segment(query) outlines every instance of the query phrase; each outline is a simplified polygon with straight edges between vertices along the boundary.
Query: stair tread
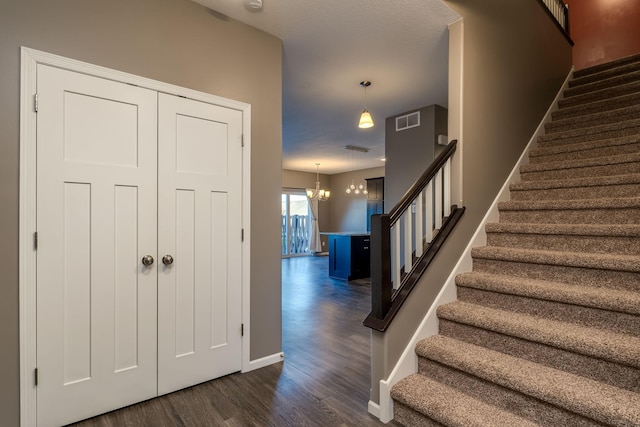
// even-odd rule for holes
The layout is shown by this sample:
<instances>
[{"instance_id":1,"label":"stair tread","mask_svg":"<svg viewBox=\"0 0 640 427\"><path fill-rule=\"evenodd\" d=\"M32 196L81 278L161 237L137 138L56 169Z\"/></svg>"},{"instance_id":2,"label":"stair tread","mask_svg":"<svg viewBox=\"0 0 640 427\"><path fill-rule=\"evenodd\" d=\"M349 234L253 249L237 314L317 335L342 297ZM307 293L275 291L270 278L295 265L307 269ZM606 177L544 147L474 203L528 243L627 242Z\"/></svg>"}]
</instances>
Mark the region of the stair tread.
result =
<instances>
[{"instance_id":1,"label":"stair tread","mask_svg":"<svg viewBox=\"0 0 640 427\"><path fill-rule=\"evenodd\" d=\"M615 209L636 208L640 208L640 197L629 197L627 198L613 198L591 199L572 199L564 200L560 199L556 200L551 199L547 200L515 201L511 200L497 203L499 211L506 211L541 210L570 210L593 209Z\"/></svg>"},{"instance_id":2,"label":"stair tread","mask_svg":"<svg viewBox=\"0 0 640 427\"><path fill-rule=\"evenodd\" d=\"M620 75L640 70L640 60L637 58L630 58L629 62L624 63L592 74L581 75L580 70L574 72L574 78L569 82L568 86L571 88L587 84L596 80L603 80Z\"/></svg>"},{"instance_id":3,"label":"stair tread","mask_svg":"<svg viewBox=\"0 0 640 427\"><path fill-rule=\"evenodd\" d=\"M628 106L632 106L640 104L639 93L640 91L624 94L620 94L606 99L596 100L575 105L558 106L560 108L552 113L552 119L555 120L566 118L580 117L586 114L601 113L611 111Z\"/></svg>"},{"instance_id":4,"label":"stair tread","mask_svg":"<svg viewBox=\"0 0 640 427\"><path fill-rule=\"evenodd\" d=\"M453 388L419 374L414 374L399 381L391 390L391 394L394 399L440 423L447 425L462 425L472 427L482 427L486 426L505 427L519 426L524 427L537 427L537 424L474 398Z\"/></svg>"},{"instance_id":5,"label":"stair tread","mask_svg":"<svg viewBox=\"0 0 640 427\"><path fill-rule=\"evenodd\" d=\"M585 286L578 284L569 285L565 283L496 274L478 272L462 273L455 278L457 286L466 287L538 299L558 302L631 314L640 315L640 293L608 288L600 288Z\"/></svg>"},{"instance_id":6,"label":"stair tread","mask_svg":"<svg viewBox=\"0 0 640 427\"><path fill-rule=\"evenodd\" d=\"M490 259L505 261L581 268L589 268L605 270L623 271L635 273L640 273L640 256L602 253L566 252L530 249L511 248L490 246L472 248L471 254L473 258Z\"/></svg>"},{"instance_id":7,"label":"stair tread","mask_svg":"<svg viewBox=\"0 0 640 427\"><path fill-rule=\"evenodd\" d=\"M558 104L560 108L568 106L581 105L618 96L640 91L640 82L630 82L628 83L622 84L611 87L604 88L596 90L583 94L581 94L559 100Z\"/></svg>"},{"instance_id":8,"label":"stair tread","mask_svg":"<svg viewBox=\"0 0 640 427\"><path fill-rule=\"evenodd\" d=\"M576 70L574 73L575 80L584 78L588 76L596 77L601 74L612 70L624 68L627 65L640 62L640 54L634 54L608 62L587 67L580 70Z\"/></svg>"},{"instance_id":9,"label":"stair tread","mask_svg":"<svg viewBox=\"0 0 640 427\"><path fill-rule=\"evenodd\" d=\"M457 301L439 307L437 312L439 318L473 326L547 345L587 356L598 358L625 365L640 368L640 337L635 337L627 334L615 333L611 331L546 318L517 312L493 308L461 301Z\"/></svg>"},{"instance_id":10,"label":"stair tread","mask_svg":"<svg viewBox=\"0 0 640 427\"><path fill-rule=\"evenodd\" d=\"M608 186L626 184L640 184L640 174L625 174L623 175L611 175L600 177L584 177L564 179L556 179L532 181L522 181L510 184L510 191L542 190L549 189L570 188L583 187ZM637 193L640 197L640 186Z\"/></svg>"},{"instance_id":11,"label":"stair tread","mask_svg":"<svg viewBox=\"0 0 640 427\"><path fill-rule=\"evenodd\" d=\"M436 335L421 341L416 347L416 352L421 356L530 396L604 423L621 426L640 426L640 395L626 390L542 365L447 337Z\"/></svg>"},{"instance_id":12,"label":"stair tread","mask_svg":"<svg viewBox=\"0 0 640 427\"><path fill-rule=\"evenodd\" d=\"M593 158L572 160L567 160L528 164L520 166L520 173L549 171L564 169L589 167L596 166L604 166L635 162L640 162L640 152L638 153L634 153L610 156L605 156Z\"/></svg>"},{"instance_id":13,"label":"stair tread","mask_svg":"<svg viewBox=\"0 0 640 427\"><path fill-rule=\"evenodd\" d=\"M494 232L529 234L561 235L600 236L611 237L640 237L640 225L636 224L555 224L533 223L487 223L485 229L487 233Z\"/></svg>"},{"instance_id":14,"label":"stair tread","mask_svg":"<svg viewBox=\"0 0 640 427\"><path fill-rule=\"evenodd\" d=\"M578 116L565 118L555 119L551 122L547 123L546 127L550 129L571 125L579 125L586 124L587 126L594 120L615 118L619 121L629 120L624 117L640 112L640 103L635 105L625 106L610 110L591 112Z\"/></svg>"},{"instance_id":15,"label":"stair tread","mask_svg":"<svg viewBox=\"0 0 640 427\"><path fill-rule=\"evenodd\" d=\"M530 151L529 156L534 158L556 154L562 154L590 150L598 148L612 147L617 146L634 144L640 142L640 135L630 135L622 137L590 141L570 144L561 144L538 147Z\"/></svg>"},{"instance_id":16,"label":"stair tread","mask_svg":"<svg viewBox=\"0 0 640 427\"><path fill-rule=\"evenodd\" d=\"M601 125L587 126L569 130L558 131L546 134L539 137L539 141L548 141L573 138L577 138L611 131L632 129L640 126L640 119L633 119L631 120L625 120L618 122Z\"/></svg>"},{"instance_id":17,"label":"stair tread","mask_svg":"<svg viewBox=\"0 0 640 427\"><path fill-rule=\"evenodd\" d=\"M625 71L611 75L606 75L602 78L592 79L590 81L584 80L579 84L570 86L564 93L564 97L567 98L581 94L615 86L633 81L640 80L640 70L629 67Z\"/></svg>"}]
</instances>

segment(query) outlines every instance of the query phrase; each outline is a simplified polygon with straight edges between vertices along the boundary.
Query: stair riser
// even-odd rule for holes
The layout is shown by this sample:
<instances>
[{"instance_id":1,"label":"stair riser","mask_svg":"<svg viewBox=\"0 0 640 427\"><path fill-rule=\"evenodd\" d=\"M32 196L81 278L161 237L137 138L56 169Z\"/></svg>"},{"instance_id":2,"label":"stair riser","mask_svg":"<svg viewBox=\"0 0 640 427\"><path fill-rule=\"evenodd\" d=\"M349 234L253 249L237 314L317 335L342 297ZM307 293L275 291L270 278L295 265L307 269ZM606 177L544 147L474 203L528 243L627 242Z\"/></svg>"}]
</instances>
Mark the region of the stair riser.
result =
<instances>
[{"instance_id":1,"label":"stair riser","mask_svg":"<svg viewBox=\"0 0 640 427\"><path fill-rule=\"evenodd\" d=\"M640 104L639 96L640 92L637 93L632 93L615 98L607 99L600 101L579 105L571 106L565 106L564 108L560 108L552 113L552 120L560 120L592 114L615 110L623 108L636 106Z\"/></svg>"},{"instance_id":2,"label":"stair riser","mask_svg":"<svg viewBox=\"0 0 640 427\"><path fill-rule=\"evenodd\" d=\"M640 238L636 237L616 236L599 236L565 235L532 234L518 233L503 233L491 232L487 234L487 245L492 246L541 250L580 252L603 253L627 255L636 255L640 256Z\"/></svg>"},{"instance_id":3,"label":"stair riser","mask_svg":"<svg viewBox=\"0 0 640 427\"><path fill-rule=\"evenodd\" d=\"M601 360L511 336L505 335L463 324L440 319L440 334L463 341L554 368L635 392L640 392L640 370L627 366Z\"/></svg>"},{"instance_id":4,"label":"stair riser","mask_svg":"<svg viewBox=\"0 0 640 427\"><path fill-rule=\"evenodd\" d=\"M394 401L393 416L394 414L394 422L406 426L435 427L444 427L443 425L399 402Z\"/></svg>"},{"instance_id":5,"label":"stair riser","mask_svg":"<svg viewBox=\"0 0 640 427\"><path fill-rule=\"evenodd\" d=\"M563 169L525 172L521 172L521 179L524 181L536 181L581 178L603 176L614 176L618 175L640 173L640 161L636 162L630 162L613 164L582 167Z\"/></svg>"},{"instance_id":6,"label":"stair riser","mask_svg":"<svg viewBox=\"0 0 640 427\"><path fill-rule=\"evenodd\" d=\"M629 120L637 119L640 113L640 109L638 107L626 110L618 110L597 114L582 116L570 119L555 121L545 124L545 128L546 134L550 134L560 132L565 132L573 130L587 129L596 125L598 126L603 125L619 123Z\"/></svg>"},{"instance_id":7,"label":"stair riser","mask_svg":"<svg viewBox=\"0 0 640 427\"><path fill-rule=\"evenodd\" d=\"M613 198L625 198L640 197L640 184L636 183L631 184L579 187L536 190L511 190L511 200L516 201L551 200L567 200L590 199Z\"/></svg>"},{"instance_id":8,"label":"stair riser","mask_svg":"<svg viewBox=\"0 0 640 427\"><path fill-rule=\"evenodd\" d=\"M600 287L632 291L636 292L640 291L640 273L605 270L598 270L586 268L536 264L489 259L473 258L473 265L474 271L496 274L508 274L513 276L541 280L546 280L570 284L579 284L583 286Z\"/></svg>"},{"instance_id":9,"label":"stair riser","mask_svg":"<svg viewBox=\"0 0 640 427\"><path fill-rule=\"evenodd\" d=\"M554 133L547 135L539 136L538 143L538 147L548 147L561 145L572 144L618 138L636 135L640 135L640 127L635 121L633 125L624 125L620 124L619 128L588 128L565 135L560 133ZM618 124L615 124L610 126L613 127Z\"/></svg>"},{"instance_id":10,"label":"stair riser","mask_svg":"<svg viewBox=\"0 0 640 427\"><path fill-rule=\"evenodd\" d=\"M586 209L572 210L568 209L546 210L518 210L500 211L500 222L513 223L537 223L560 224L640 224L640 208L627 208L625 209Z\"/></svg>"},{"instance_id":11,"label":"stair riser","mask_svg":"<svg viewBox=\"0 0 640 427\"><path fill-rule=\"evenodd\" d=\"M585 94L573 96L573 97L563 99L558 102L558 106L561 108L586 104L589 103L601 101L614 97L622 96L635 93L640 90L640 82L636 82L630 84L619 86Z\"/></svg>"},{"instance_id":12,"label":"stair riser","mask_svg":"<svg viewBox=\"0 0 640 427\"><path fill-rule=\"evenodd\" d=\"M640 152L640 142L636 142L634 143L617 145L596 147L582 150L572 151L560 153L554 153L546 154L542 151L538 152L542 155L530 156L529 160L530 164L538 164L557 161L580 160L609 156L635 153Z\"/></svg>"},{"instance_id":13,"label":"stair riser","mask_svg":"<svg viewBox=\"0 0 640 427\"><path fill-rule=\"evenodd\" d=\"M580 427L591 427L601 425L592 420L570 411L547 403L513 390L508 389L499 385L430 360L420 357L418 361L418 372L432 379L443 383L475 398L526 419L547 426L558 426L562 425Z\"/></svg>"},{"instance_id":14,"label":"stair riser","mask_svg":"<svg viewBox=\"0 0 640 427\"><path fill-rule=\"evenodd\" d=\"M458 287L458 300L493 308L520 313L543 317L549 319L587 326L596 325L601 329L607 329L612 331L640 337L640 316L612 311L603 309L540 299L501 293L466 287ZM640 392L640 383L638 383L639 390Z\"/></svg>"},{"instance_id":15,"label":"stair riser","mask_svg":"<svg viewBox=\"0 0 640 427\"><path fill-rule=\"evenodd\" d=\"M585 82L577 86L570 87L564 91L564 99L580 95L585 94L600 90L612 88L618 86L636 82L640 80L640 75L637 70L630 72L629 71L604 79L600 79L590 82Z\"/></svg>"}]
</instances>

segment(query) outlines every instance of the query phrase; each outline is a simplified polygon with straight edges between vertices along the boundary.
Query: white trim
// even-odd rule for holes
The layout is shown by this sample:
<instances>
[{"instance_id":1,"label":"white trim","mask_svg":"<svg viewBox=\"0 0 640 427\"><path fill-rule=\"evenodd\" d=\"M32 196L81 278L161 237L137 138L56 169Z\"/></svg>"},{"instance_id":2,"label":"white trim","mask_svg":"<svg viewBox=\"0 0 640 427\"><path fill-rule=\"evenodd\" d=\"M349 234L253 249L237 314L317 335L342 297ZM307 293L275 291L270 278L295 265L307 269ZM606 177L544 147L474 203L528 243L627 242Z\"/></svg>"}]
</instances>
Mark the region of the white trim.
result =
<instances>
[{"instance_id":1,"label":"white trim","mask_svg":"<svg viewBox=\"0 0 640 427\"><path fill-rule=\"evenodd\" d=\"M23 427L36 426L36 390L34 382L34 372L36 365L36 255L33 243L33 234L36 230L36 125L36 115L33 102L36 91L36 67L29 51L23 48L21 52L20 135L20 186L19 201L20 205L19 220L19 314L20 336L20 422Z\"/></svg>"},{"instance_id":2,"label":"white trim","mask_svg":"<svg viewBox=\"0 0 640 427\"><path fill-rule=\"evenodd\" d=\"M284 361L286 355L282 352L277 353L254 360L249 363L248 369L242 371L243 373L258 369L277 363Z\"/></svg>"},{"instance_id":3,"label":"white trim","mask_svg":"<svg viewBox=\"0 0 640 427\"><path fill-rule=\"evenodd\" d=\"M462 173L463 167L464 139L462 126L464 114L463 107L464 85L464 24L463 17L448 25L449 37L449 59L448 66L449 70L448 79L448 140L457 140L456 154L454 155L451 167L451 203L455 204L459 206L463 206L463 177Z\"/></svg>"},{"instance_id":4,"label":"white trim","mask_svg":"<svg viewBox=\"0 0 640 427\"><path fill-rule=\"evenodd\" d=\"M370 400L368 403L368 412L376 417L380 419L380 406L376 403Z\"/></svg>"},{"instance_id":5,"label":"white trim","mask_svg":"<svg viewBox=\"0 0 640 427\"><path fill-rule=\"evenodd\" d=\"M36 115L33 104L33 97L36 92L37 64L43 64L119 82L136 85L156 91L180 96L237 110L242 112L244 145L242 165L243 169L242 184L242 226L244 230L244 239L242 255L242 320L244 324L244 335L242 343L242 371L250 370L254 362L250 361L250 220L251 207L250 203L251 189L251 108L249 104L130 74L28 48L21 47L20 141L20 196L19 265L20 377L20 418L22 427L36 426L36 389L34 385L34 371L36 367L36 252L33 248L33 234L36 230Z\"/></svg>"},{"instance_id":6,"label":"white trim","mask_svg":"<svg viewBox=\"0 0 640 427\"><path fill-rule=\"evenodd\" d=\"M418 359L415 350L416 344L423 339L438 334L438 319L436 314L437 306L455 301L456 297L455 277L459 274L472 271L471 248L486 245L486 236L485 227L488 222L497 222L499 218L498 202L509 200L510 196L509 185L520 180L520 166L528 163L528 153L537 146L537 140L539 136L544 134L544 125L551 121L551 113L557 109L557 105L573 74L573 67L556 96L500 191L487 212L438 295L403 352L398 362L387 379L380 380L379 385L380 389L379 418L382 422L387 423L393 419L393 401L390 396L390 390L399 380L417 372ZM373 403L369 402L369 409Z\"/></svg>"}]
</instances>

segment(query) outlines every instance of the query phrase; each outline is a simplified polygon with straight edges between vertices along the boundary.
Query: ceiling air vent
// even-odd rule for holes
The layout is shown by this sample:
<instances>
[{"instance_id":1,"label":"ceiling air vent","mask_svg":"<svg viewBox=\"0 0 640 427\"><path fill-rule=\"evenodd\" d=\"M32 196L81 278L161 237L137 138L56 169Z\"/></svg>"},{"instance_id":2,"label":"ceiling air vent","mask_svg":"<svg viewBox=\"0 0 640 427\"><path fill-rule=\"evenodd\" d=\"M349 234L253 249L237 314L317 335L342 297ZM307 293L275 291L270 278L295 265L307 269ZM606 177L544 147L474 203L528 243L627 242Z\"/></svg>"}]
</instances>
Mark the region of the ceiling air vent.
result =
<instances>
[{"instance_id":1,"label":"ceiling air vent","mask_svg":"<svg viewBox=\"0 0 640 427\"><path fill-rule=\"evenodd\" d=\"M415 112L411 113L401 116L396 117L396 131L400 131L405 130L411 128L420 126L420 110Z\"/></svg>"}]
</instances>

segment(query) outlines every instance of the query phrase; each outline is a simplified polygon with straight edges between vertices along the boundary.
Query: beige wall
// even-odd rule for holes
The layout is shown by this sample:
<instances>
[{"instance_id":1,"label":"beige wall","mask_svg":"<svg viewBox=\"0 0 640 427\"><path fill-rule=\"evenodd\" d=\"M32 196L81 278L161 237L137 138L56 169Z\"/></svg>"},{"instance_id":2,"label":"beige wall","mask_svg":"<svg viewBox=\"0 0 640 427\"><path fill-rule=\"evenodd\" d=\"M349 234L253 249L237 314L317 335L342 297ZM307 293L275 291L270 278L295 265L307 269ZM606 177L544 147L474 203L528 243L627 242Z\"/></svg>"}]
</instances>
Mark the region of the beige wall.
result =
<instances>
[{"instance_id":1,"label":"beige wall","mask_svg":"<svg viewBox=\"0 0 640 427\"><path fill-rule=\"evenodd\" d=\"M366 195L347 194L345 191L347 187L353 180L356 185L368 178L375 178L385 176L385 167L379 167L367 169L331 175L331 186L332 192L330 206L331 212L330 216L331 220L329 227L331 232L366 232Z\"/></svg>"},{"instance_id":2,"label":"beige wall","mask_svg":"<svg viewBox=\"0 0 640 427\"><path fill-rule=\"evenodd\" d=\"M19 420L18 240L20 47L24 46L252 104L252 173L251 257L251 358L255 359L279 352L281 348L280 257L279 246L279 197L281 180L281 41L260 31L220 16L188 0L113 0L102 2L75 0L3 0L0 13L0 254L2 265L0 296L0 426L18 426Z\"/></svg>"},{"instance_id":3,"label":"beige wall","mask_svg":"<svg viewBox=\"0 0 640 427\"><path fill-rule=\"evenodd\" d=\"M536 1L490 0L444 0L447 5L464 18L464 33L463 158L463 183L465 214L427 272L418 284L385 334L372 332L372 400L378 403L379 395L378 381L387 377L455 264L555 96L571 68L571 47Z\"/></svg>"}]
</instances>

